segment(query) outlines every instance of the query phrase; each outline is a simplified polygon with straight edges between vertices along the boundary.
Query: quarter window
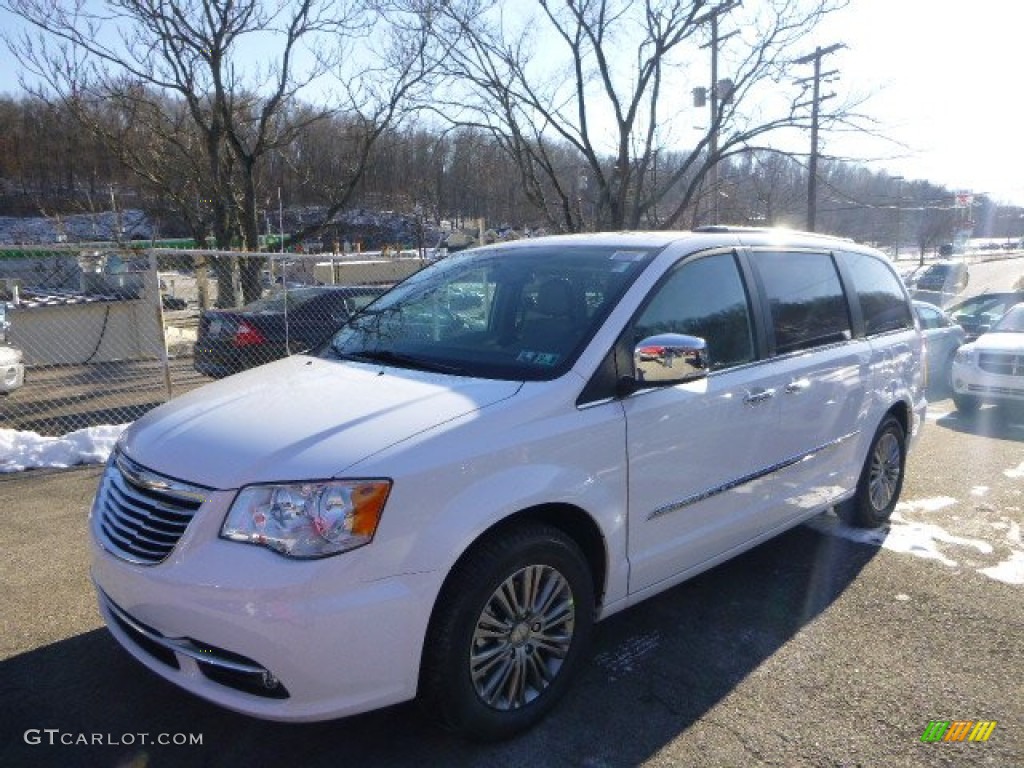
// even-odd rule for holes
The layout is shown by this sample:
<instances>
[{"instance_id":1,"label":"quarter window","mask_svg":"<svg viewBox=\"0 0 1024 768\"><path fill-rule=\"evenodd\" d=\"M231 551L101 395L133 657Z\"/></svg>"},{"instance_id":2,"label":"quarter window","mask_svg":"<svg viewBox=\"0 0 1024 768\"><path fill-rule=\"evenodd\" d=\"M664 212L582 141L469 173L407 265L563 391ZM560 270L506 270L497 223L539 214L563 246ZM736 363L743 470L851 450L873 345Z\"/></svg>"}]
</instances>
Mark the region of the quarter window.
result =
<instances>
[{"instance_id":1,"label":"quarter window","mask_svg":"<svg viewBox=\"0 0 1024 768\"><path fill-rule=\"evenodd\" d=\"M899 278L888 265L879 259L870 255L846 252L843 256L852 276L853 286L859 297L860 306L864 321L866 335L873 335L913 327L913 320L906 296Z\"/></svg>"},{"instance_id":2,"label":"quarter window","mask_svg":"<svg viewBox=\"0 0 1024 768\"><path fill-rule=\"evenodd\" d=\"M678 333L701 337L708 343L711 369L719 369L751 361L755 357L748 298L734 255L730 253L708 256L684 263L658 288L634 326L634 344L647 337L662 333Z\"/></svg>"},{"instance_id":3,"label":"quarter window","mask_svg":"<svg viewBox=\"0 0 1024 768\"><path fill-rule=\"evenodd\" d=\"M783 354L838 342L852 338L849 310L832 254L815 252L761 252L754 254L753 260L766 294L774 333L776 354Z\"/></svg>"},{"instance_id":4,"label":"quarter window","mask_svg":"<svg viewBox=\"0 0 1024 768\"><path fill-rule=\"evenodd\" d=\"M941 314L936 310L926 306L917 306L918 316L922 330L928 330L940 328L946 325Z\"/></svg>"}]
</instances>

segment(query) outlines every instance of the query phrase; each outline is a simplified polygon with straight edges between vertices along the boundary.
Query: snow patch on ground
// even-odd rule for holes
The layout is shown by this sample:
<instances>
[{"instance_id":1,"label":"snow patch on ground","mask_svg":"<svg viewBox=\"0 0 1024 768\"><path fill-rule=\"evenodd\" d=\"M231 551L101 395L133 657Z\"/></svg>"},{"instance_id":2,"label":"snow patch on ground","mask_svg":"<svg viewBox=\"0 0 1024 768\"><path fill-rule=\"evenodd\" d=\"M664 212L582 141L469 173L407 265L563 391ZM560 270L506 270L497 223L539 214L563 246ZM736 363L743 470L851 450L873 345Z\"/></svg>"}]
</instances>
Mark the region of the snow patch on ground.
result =
<instances>
[{"instance_id":1,"label":"snow patch on ground","mask_svg":"<svg viewBox=\"0 0 1024 768\"><path fill-rule=\"evenodd\" d=\"M1017 467L1012 469L1004 470L1004 475L1009 478L1013 479L1017 479L1024 478L1024 461Z\"/></svg>"},{"instance_id":2,"label":"snow patch on ground","mask_svg":"<svg viewBox=\"0 0 1024 768\"><path fill-rule=\"evenodd\" d=\"M831 511L810 520L805 524L814 530L858 543L881 547L888 550L937 561L949 567L957 567L959 563L942 550L950 548L970 548L985 556L995 552L991 543L978 539L956 536L936 524L907 520L900 511L934 511L955 504L956 500L946 496L900 503L892 516L888 527L871 530L847 526ZM1006 530L1006 538L1012 548L1010 557L994 566L977 569L979 573L998 581L1013 585L1024 585L1024 552L1019 549L1022 545L1021 526L1013 520L993 525L999 530Z\"/></svg>"},{"instance_id":3,"label":"snow patch on ground","mask_svg":"<svg viewBox=\"0 0 1024 768\"><path fill-rule=\"evenodd\" d=\"M62 468L84 464L102 463L106 461L121 433L128 424L90 427L69 433L61 437L42 436L34 432L0 428L0 473L9 473L38 468Z\"/></svg>"},{"instance_id":4,"label":"snow patch on ground","mask_svg":"<svg viewBox=\"0 0 1024 768\"><path fill-rule=\"evenodd\" d=\"M993 553L993 545L981 540L955 536L937 525L907 520L896 511L891 519L892 524L882 546L892 551L908 553L927 559L935 559L950 567L956 567L958 563L945 555L938 546L939 542L957 547L973 548L983 555Z\"/></svg>"},{"instance_id":5,"label":"snow patch on ground","mask_svg":"<svg viewBox=\"0 0 1024 768\"><path fill-rule=\"evenodd\" d=\"M993 579L1012 585L1024 585L1024 551L1013 550L1009 559L989 568L979 569L979 572Z\"/></svg>"}]
</instances>

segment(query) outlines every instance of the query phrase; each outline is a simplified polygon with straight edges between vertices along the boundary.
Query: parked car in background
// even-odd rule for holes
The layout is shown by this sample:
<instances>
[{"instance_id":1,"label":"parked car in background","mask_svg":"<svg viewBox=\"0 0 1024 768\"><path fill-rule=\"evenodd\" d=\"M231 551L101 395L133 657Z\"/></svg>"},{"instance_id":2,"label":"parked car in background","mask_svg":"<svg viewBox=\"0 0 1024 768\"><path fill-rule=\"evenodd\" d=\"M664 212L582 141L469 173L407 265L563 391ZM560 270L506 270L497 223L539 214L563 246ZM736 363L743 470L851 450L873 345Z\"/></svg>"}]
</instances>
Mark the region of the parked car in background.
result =
<instances>
[{"instance_id":1,"label":"parked car in background","mask_svg":"<svg viewBox=\"0 0 1024 768\"><path fill-rule=\"evenodd\" d=\"M953 400L958 410L969 412L976 410L982 403L1015 404L1024 405L1024 302L1011 307L993 327L974 341L961 347L955 357L952 374L953 386Z\"/></svg>"},{"instance_id":2,"label":"parked car in background","mask_svg":"<svg viewBox=\"0 0 1024 768\"><path fill-rule=\"evenodd\" d=\"M161 294L162 305L164 310L183 310L187 308L187 301L181 298L167 294Z\"/></svg>"},{"instance_id":3,"label":"parked car in background","mask_svg":"<svg viewBox=\"0 0 1024 768\"><path fill-rule=\"evenodd\" d=\"M965 330L955 323L940 307L921 301L913 301L913 307L923 334L927 353L928 390L932 394L945 393L949 391L951 386L951 373L953 360L958 349L966 340Z\"/></svg>"},{"instance_id":4,"label":"parked car in background","mask_svg":"<svg viewBox=\"0 0 1024 768\"><path fill-rule=\"evenodd\" d=\"M24 385L24 366L22 362L22 351L6 345L0 345L0 395L5 395Z\"/></svg>"},{"instance_id":5,"label":"parked car in background","mask_svg":"<svg viewBox=\"0 0 1024 768\"><path fill-rule=\"evenodd\" d=\"M1024 301L1024 291L1009 291L980 294L953 304L946 309L952 320L964 329L968 341L972 341L987 331L1014 305Z\"/></svg>"},{"instance_id":6,"label":"parked car in background","mask_svg":"<svg viewBox=\"0 0 1024 768\"><path fill-rule=\"evenodd\" d=\"M215 309L204 312L200 318L194 352L194 369L206 375L219 378L293 354L314 348L327 339L353 314L370 303L386 289L375 286L305 286L279 291L238 309Z\"/></svg>"},{"instance_id":7,"label":"parked car in background","mask_svg":"<svg viewBox=\"0 0 1024 768\"><path fill-rule=\"evenodd\" d=\"M901 279L907 287L909 291L913 291L920 276L926 268L925 266L916 264L912 266L906 266L896 265Z\"/></svg>"},{"instance_id":8,"label":"parked car in background","mask_svg":"<svg viewBox=\"0 0 1024 768\"><path fill-rule=\"evenodd\" d=\"M943 307L947 306L956 296L963 292L969 281L969 272L967 264L962 261L943 261L933 263L917 276L914 285L914 298Z\"/></svg>"}]
</instances>

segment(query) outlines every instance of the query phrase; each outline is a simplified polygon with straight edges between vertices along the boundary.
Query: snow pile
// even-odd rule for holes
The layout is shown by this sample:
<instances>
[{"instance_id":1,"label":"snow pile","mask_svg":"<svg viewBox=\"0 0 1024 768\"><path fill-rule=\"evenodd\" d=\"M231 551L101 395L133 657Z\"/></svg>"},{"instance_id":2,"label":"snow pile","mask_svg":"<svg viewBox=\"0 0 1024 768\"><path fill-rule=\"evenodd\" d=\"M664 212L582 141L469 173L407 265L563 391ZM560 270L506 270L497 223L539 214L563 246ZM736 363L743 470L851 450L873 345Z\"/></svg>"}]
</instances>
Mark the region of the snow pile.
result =
<instances>
[{"instance_id":1,"label":"snow pile","mask_svg":"<svg viewBox=\"0 0 1024 768\"><path fill-rule=\"evenodd\" d=\"M46 244L66 242L87 242L116 240L119 236L148 239L152 234L152 228L144 212L132 209L118 212L107 211L90 214L77 214L60 217L20 217L0 216L0 244Z\"/></svg>"},{"instance_id":2,"label":"snow pile","mask_svg":"<svg viewBox=\"0 0 1024 768\"><path fill-rule=\"evenodd\" d=\"M63 468L82 464L101 463L106 461L120 434L128 424L91 427L75 431L60 437L48 437L32 432L9 429L0 429L0 473L8 473L37 468Z\"/></svg>"}]
</instances>

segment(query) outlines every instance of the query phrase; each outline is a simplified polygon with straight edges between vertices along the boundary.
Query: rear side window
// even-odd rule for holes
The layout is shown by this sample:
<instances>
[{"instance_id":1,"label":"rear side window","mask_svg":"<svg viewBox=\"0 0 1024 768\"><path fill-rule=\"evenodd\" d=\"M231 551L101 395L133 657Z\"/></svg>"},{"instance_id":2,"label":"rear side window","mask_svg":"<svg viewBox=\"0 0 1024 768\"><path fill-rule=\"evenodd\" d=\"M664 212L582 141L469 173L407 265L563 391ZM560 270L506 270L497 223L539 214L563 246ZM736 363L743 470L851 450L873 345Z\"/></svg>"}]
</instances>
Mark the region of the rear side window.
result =
<instances>
[{"instance_id":1,"label":"rear side window","mask_svg":"<svg viewBox=\"0 0 1024 768\"><path fill-rule=\"evenodd\" d=\"M837 269L830 253L810 252L761 252L754 255L753 261L768 301L772 329L774 333L776 354L783 354L848 340L852 335L849 311Z\"/></svg>"},{"instance_id":2,"label":"rear side window","mask_svg":"<svg viewBox=\"0 0 1024 768\"><path fill-rule=\"evenodd\" d=\"M845 253L843 257L851 274L854 288L858 296L865 327L865 332L867 336L913 327L913 317L900 280L890 267L878 258L866 254L852 253Z\"/></svg>"}]
</instances>

